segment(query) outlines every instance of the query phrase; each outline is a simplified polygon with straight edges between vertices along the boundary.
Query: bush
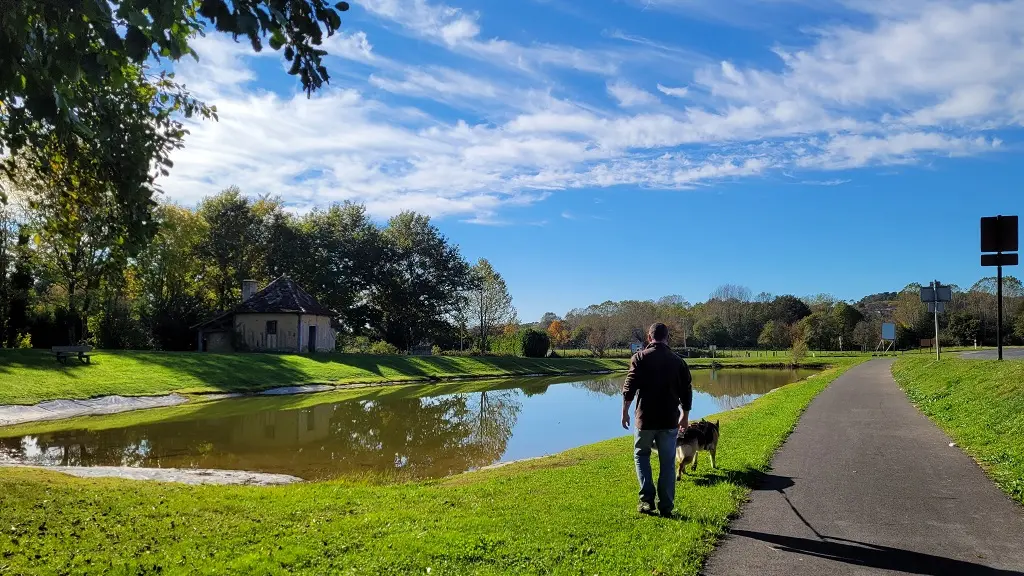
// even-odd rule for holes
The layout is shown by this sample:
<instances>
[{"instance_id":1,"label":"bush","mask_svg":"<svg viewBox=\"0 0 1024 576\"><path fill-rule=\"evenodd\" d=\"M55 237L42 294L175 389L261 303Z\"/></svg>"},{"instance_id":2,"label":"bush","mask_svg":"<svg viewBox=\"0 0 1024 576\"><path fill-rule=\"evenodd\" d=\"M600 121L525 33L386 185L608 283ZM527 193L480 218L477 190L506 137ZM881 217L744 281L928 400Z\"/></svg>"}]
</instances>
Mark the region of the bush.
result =
<instances>
[{"instance_id":1,"label":"bush","mask_svg":"<svg viewBox=\"0 0 1024 576\"><path fill-rule=\"evenodd\" d=\"M492 344L492 352L498 355L541 358L546 356L550 347L550 340L547 333L533 329L522 329L509 334L505 334L495 339Z\"/></svg>"},{"instance_id":2,"label":"bush","mask_svg":"<svg viewBox=\"0 0 1024 576\"><path fill-rule=\"evenodd\" d=\"M799 338L794 341L791 351L793 364L799 364L806 356L808 352L808 347L806 342L801 338Z\"/></svg>"},{"instance_id":3,"label":"bush","mask_svg":"<svg viewBox=\"0 0 1024 576\"><path fill-rule=\"evenodd\" d=\"M400 354L399 348L385 341L377 341L370 345L369 350L369 354L380 355L395 355Z\"/></svg>"},{"instance_id":4,"label":"bush","mask_svg":"<svg viewBox=\"0 0 1024 576\"><path fill-rule=\"evenodd\" d=\"M27 333L21 333L17 335L15 342L15 348L28 349L32 348L31 334Z\"/></svg>"}]
</instances>

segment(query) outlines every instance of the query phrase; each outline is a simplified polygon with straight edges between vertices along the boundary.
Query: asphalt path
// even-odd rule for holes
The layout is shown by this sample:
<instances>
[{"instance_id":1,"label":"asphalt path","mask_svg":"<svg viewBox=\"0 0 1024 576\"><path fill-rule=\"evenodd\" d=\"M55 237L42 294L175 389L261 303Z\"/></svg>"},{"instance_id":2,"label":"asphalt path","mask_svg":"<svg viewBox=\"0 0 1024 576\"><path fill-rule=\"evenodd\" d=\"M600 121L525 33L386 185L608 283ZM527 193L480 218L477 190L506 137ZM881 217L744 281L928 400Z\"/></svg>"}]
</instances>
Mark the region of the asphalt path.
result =
<instances>
[{"instance_id":1,"label":"asphalt path","mask_svg":"<svg viewBox=\"0 0 1024 576\"><path fill-rule=\"evenodd\" d=\"M890 375L891 359L876 359L851 369L830 385L809 406L791 436L773 460L771 474L761 477L757 488L702 573L709 575L862 575L893 574L956 575L1024 575L1024 508L1002 493L950 439L911 405Z\"/></svg>"},{"instance_id":2,"label":"asphalt path","mask_svg":"<svg viewBox=\"0 0 1024 576\"><path fill-rule=\"evenodd\" d=\"M966 359L976 359L993 360L997 359L997 350L993 349L989 350L983 350L975 352L963 352L960 356ZM1011 348L1004 347L1003 352L1004 360L1020 360L1024 359L1024 348L1015 347Z\"/></svg>"}]
</instances>

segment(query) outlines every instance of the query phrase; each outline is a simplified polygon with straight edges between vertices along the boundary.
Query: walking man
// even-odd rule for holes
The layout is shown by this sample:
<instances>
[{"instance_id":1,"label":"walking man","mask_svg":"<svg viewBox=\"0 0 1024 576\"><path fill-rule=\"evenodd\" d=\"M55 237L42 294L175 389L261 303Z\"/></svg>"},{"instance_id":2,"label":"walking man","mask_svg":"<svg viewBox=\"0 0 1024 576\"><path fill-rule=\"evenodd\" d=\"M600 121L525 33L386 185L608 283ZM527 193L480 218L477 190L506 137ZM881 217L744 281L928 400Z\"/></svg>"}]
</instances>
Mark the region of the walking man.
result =
<instances>
[{"instance_id":1,"label":"walking man","mask_svg":"<svg viewBox=\"0 0 1024 576\"><path fill-rule=\"evenodd\" d=\"M634 446L635 466L640 486L638 512L645 514L654 514L656 492L659 499L658 510L663 516L670 516L674 507L676 440L678 431L686 428L692 401L691 375L685 362L668 348L668 327L660 322L651 326L648 333L649 344L633 356L623 387L622 426L629 430L629 407L636 396ZM656 491L653 479L650 459L652 444L656 445L660 464L660 470Z\"/></svg>"}]
</instances>

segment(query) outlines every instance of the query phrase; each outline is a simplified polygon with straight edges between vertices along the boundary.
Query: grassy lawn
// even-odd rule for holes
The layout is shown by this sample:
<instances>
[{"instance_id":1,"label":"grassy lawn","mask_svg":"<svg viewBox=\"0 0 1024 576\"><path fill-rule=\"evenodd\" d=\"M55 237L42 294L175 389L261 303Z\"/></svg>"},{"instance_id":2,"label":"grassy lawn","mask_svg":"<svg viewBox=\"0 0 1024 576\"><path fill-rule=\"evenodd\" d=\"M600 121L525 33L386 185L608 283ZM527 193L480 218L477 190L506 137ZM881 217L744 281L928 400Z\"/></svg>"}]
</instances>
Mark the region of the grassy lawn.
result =
<instances>
[{"instance_id":1,"label":"grassy lawn","mask_svg":"<svg viewBox=\"0 0 1024 576\"><path fill-rule=\"evenodd\" d=\"M1024 362L948 359L906 358L898 361L893 368L894 377L913 403L940 426L964 450L980 463L994 481L1017 501L1024 504Z\"/></svg>"},{"instance_id":2,"label":"grassy lawn","mask_svg":"<svg viewBox=\"0 0 1024 576\"><path fill-rule=\"evenodd\" d=\"M0 468L0 574L114 573L402 574L696 574L747 493L758 472L764 470L810 400L847 367L861 360L848 360L810 379L778 389L745 407L721 414L720 470L711 471L705 455L697 474L682 480L677 489L677 519L642 517L635 512L636 488L629 436L589 445L549 457L432 481L389 484L362 482L325 482L276 487L195 487L116 480L83 480L41 471Z\"/></svg>"},{"instance_id":3,"label":"grassy lawn","mask_svg":"<svg viewBox=\"0 0 1024 576\"><path fill-rule=\"evenodd\" d=\"M297 355L261 354L213 354L125 351L97 352L88 366L71 360L66 367L58 364L48 352L33 350L0 350L0 404L30 404L53 399L80 399L112 394L131 396L177 393L193 394L260 390L289 384L318 383L349 384L433 380L467 377L504 377L531 374L576 374L606 370L616 371L628 369L628 359L569 358L537 359L506 357L388 356L347 354ZM719 361L724 364L750 366L765 364L765 359L741 358ZM711 359L694 359L690 364L696 368L710 366ZM822 358L807 358L807 365L822 365Z\"/></svg>"}]
</instances>

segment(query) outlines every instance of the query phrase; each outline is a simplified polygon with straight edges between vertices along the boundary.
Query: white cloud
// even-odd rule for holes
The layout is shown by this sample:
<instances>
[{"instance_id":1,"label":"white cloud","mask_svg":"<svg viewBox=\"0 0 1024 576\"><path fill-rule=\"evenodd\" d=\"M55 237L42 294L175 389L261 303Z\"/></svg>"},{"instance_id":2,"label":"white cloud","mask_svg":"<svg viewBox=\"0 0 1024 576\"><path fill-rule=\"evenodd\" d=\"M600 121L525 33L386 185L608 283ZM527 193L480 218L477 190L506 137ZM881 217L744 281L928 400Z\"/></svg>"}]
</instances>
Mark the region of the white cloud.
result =
<instances>
[{"instance_id":1,"label":"white cloud","mask_svg":"<svg viewBox=\"0 0 1024 576\"><path fill-rule=\"evenodd\" d=\"M657 89L664 94L678 98L682 98L686 97L688 93L688 89L685 87L667 87L657 83Z\"/></svg>"},{"instance_id":2,"label":"white cloud","mask_svg":"<svg viewBox=\"0 0 1024 576\"><path fill-rule=\"evenodd\" d=\"M658 103L658 99L654 95L639 88L625 81L620 80L607 84L607 90L610 95L617 100L618 104L623 107L648 106L654 105Z\"/></svg>"},{"instance_id":3,"label":"white cloud","mask_svg":"<svg viewBox=\"0 0 1024 576\"><path fill-rule=\"evenodd\" d=\"M828 180L811 180L801 181L800 183L804 185L825 186L830 187L835 186L839 186L851 182L851 180L847 179L832 179Z\"/></svg>"},{"instance_id":4,"label":"white cloud","mask_svg":"<svg viewBox=\"0 0 1024 576\"><path fill-rule=\"evenodd\" d=\"M573 47L547 44L524 45L495 38L484 40L480 39L479 15L443 4L435 4L422 0L363 0L359 3L369 12L398 24L415 35L439 42L453 50L489 60L494 63L524 70L531 70L538 65L546 65L602 74L612 74L617 68L616 64L608 61L607 55L593 54Z\"/></svg>"},{"instance_id":5,"label":"white cloud","mask_svg":"<svg viewBox=\"0 0 1024 576\"><path fill-rule=\"evenodd\" d=\"M440 47L476 57L473 67L454 68L451 62L414 65L405 53L381 53L364 31L348 31L325 42L332 56L367 65L343 68L347 86L336 83L310 99L297 91L279 94L256 88L255 56L247 46L213 34L199 41L200 63L180 63L177 72L196 93L218 107L220 122L191 122L185 149L174 153L175 168L163 185L171 197L189 203L235 183L248 192L279 194L296 210L347 199L364 202L372 213L383 217L407 208L492 225L510 223L503 210L540 201L555 191L572 188L621 186L681 189L781 172L848 170L991 152L1002 144L990 131L1020 128L1024 110L1024 0L1009 0L994 4L955 2L921 4L920 11L888 10L867 0L847 0L873 22L863 27L842 26L816 30L799 51L779 46L764 52L774 63L741 66L727 60L703 67L683 82L674 68L661 75L630 69L669 98L662 98L622 79L607 81L604 88L618 107L574 81L578 76L508 75L509 67L531 71L543 66L610 73L617 63L599 58L600 51L481 38L481 15L422 0L366 0L367 10ZM831 187L849 182L847 177L797 181ZM441 108L422 99L446 103Z\"/></svg>"}]
</instances>

